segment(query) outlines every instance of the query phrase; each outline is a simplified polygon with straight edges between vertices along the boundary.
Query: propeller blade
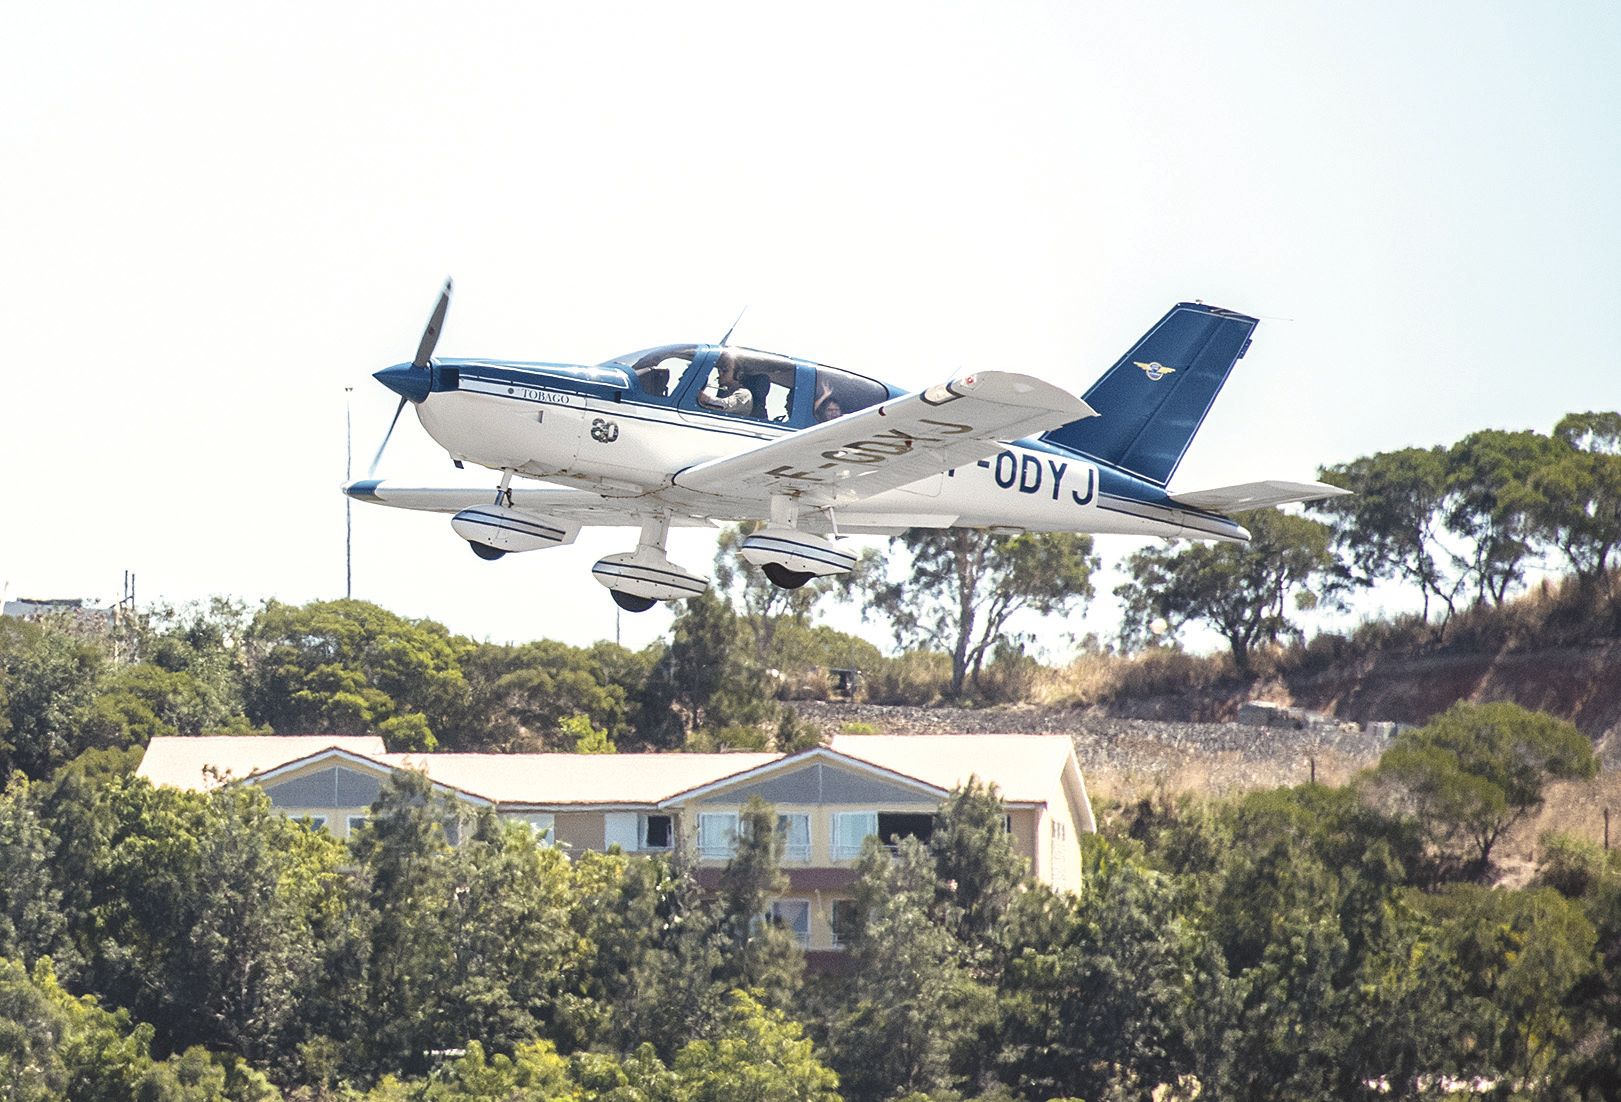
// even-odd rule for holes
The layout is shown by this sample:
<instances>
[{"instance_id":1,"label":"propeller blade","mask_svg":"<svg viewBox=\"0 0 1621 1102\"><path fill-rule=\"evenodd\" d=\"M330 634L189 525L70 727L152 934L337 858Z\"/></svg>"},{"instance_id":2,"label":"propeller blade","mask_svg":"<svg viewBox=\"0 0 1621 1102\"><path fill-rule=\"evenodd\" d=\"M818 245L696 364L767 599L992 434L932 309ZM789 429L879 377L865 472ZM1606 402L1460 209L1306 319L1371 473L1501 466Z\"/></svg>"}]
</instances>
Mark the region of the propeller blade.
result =
<instances>
[{"instance_id":1,"label":"propeller blade","mask_svg":"<svg viewBox=\"0 0 1621 1102\"><path fill-rule=\"evenodd\" d=\"M389 427L376 454L373 459L368 470L368 478L373 477L380 462L384 452L407 401L406 397L402 396L397 406Z\"/></svg>"},{"instance_id":2,"label":"propeller blade","mask_svg":"<svg viewBox=\"0 0 1621 1102\"><path fill-rule=\"evenodd\" d=\"M421 339L413 365L419 368L429 367L446 315L452 288L452 280L448 279Z\"/></svg>"}]
</instances>

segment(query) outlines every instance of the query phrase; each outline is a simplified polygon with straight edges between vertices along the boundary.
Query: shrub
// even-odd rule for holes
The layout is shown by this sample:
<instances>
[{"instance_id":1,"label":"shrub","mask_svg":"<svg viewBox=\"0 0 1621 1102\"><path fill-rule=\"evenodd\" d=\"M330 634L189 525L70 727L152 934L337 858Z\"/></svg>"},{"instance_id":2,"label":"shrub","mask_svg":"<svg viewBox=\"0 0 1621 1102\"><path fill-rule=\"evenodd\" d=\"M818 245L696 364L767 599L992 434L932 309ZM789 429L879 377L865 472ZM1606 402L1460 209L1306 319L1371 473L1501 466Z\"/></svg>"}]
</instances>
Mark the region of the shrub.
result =
<instances>
[{"instance_id":1,"label":"shrub","mask_svg":"<svg viewBox=\"0 0 1621 1102\"><path fill-rule=\"evenodd\" d=\"M881 660L865 680L866 698L875 703L916 706L925 706L937 702L946 694L951 682L951 656L939 652L911 651L895 657Z\"/></svg>"}]
</instances>

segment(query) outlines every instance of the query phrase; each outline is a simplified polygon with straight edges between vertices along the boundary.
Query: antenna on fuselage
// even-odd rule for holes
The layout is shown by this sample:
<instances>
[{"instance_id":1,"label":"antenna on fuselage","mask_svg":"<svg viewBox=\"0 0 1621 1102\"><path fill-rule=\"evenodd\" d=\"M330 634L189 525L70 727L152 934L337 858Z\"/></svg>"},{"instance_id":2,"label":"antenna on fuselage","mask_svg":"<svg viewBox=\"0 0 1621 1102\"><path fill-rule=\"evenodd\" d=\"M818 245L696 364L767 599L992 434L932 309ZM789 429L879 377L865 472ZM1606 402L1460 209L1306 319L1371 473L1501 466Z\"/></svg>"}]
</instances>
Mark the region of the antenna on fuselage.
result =
<instances>
[{"instance_id":1,"label":"antenna on fuselage","mask_svg":"<svg viewBox=\"0 0 1621 1102\"><path fill-rule=\"evenodd\" d=\"M733 333L747 311L749 307L745 306L738 315L719 343L722 347L727 346Z\"/></svg>"}]
</instances>

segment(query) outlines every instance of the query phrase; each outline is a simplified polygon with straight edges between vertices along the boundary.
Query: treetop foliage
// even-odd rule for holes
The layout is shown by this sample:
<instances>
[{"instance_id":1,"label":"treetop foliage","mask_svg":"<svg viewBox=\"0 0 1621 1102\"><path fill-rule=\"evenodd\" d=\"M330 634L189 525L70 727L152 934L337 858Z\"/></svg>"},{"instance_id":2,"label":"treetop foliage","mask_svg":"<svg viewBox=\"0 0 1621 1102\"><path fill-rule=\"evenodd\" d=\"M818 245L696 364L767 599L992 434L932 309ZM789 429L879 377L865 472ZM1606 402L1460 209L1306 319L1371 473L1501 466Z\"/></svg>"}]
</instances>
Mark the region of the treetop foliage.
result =
<instances>
[{"instance_id":1,"label":"treetop foliage","mask_svg":"<svg viewBox=\"0 0 1621 1102\"><path fill-rule=\"evenodd\" d=\"M972 782L943 802L927 836L869 840L839 922L850 968L807 975L800 947L768 914L785 889L776 810L754 802L717 893L704 893L681 860L564 851L527 828L445 800L418 773L398 773L348 844L279 816L253 788L178 793L87 763L38 782L16 775L0 795L0 1084L24 1099L467 1100L936 1099L1221 1097L1228 1100L1424 1097L1441 1076L1535 1085L1537 1096L1603 1099L1621 1065L1621 862L1596 848L1552 839L1543 877L1529 889L1481 888L1470 870L1436 859L1450 812L1466 834L1475 804L1390 802L1380 781L1257 792L1219 803L1151 802L1104 812L1102 835L1085 838L1081 890L1066 894L1032 881L1010 842L998 793ZM1410 748L1444 748L1452 775L1490 779L1523 806L1553 777L1591 768L1559 722L1491 704L1459 709L1393 747L1381 767L1405 778Z\"/></svg>"}]
</instances>

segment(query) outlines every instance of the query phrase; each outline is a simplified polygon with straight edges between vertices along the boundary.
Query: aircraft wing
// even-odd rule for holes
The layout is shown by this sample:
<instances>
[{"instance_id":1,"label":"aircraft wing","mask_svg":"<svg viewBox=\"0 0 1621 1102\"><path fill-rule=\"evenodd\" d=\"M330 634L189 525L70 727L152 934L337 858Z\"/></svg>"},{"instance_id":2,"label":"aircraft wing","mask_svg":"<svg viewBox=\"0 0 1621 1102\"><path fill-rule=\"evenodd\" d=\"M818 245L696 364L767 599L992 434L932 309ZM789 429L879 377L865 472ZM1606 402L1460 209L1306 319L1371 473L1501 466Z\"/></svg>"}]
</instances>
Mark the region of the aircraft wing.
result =
<instances>
[{"instance_id":1,"label":"aircraft wing","mask_svg":"<svg viewBox=\"0 0 1621 1102\"><path fill-rule=\"evenodd\" d=\"M1173 493L1168 496L1174 502L1207 512L1226 514L1345 495L1352 491L1318 482L1297 482L1270 480L1198 491Z\"/></svg>"},{"instance_id":2,"label":"aircraft wing","mask_svg":"<svg viewBox=\"0 0 1621 1102\"><path fill-rule=\"evenodd\" d=\"M636 526L646 512L630 502L607 498L592 492L558 487L539 487L512 485L510 492L513 507L546 520L553 520L565 528L587 526ZM494 488L412 486L380 480L361 480L343 486L344 493L354 499L403 509L452 514L474 507L491 505L495 499ZM676 516L670 519L674 526L708 526L706 521Z\"/></svg>"},{"instance_id":3,"label":"aircraft wing","mask_svg":"<svg viewBox=\"0 0 1621 1102\"><path fill-rule=\"evenodd\" d=\"M989 370L895 399L769 442L745 452L688 467L674 475L674 486L734 500L766 501L773 495L787 495L819 507L863 499L992 455L1003 443L1096 415L1084 401L1055 386L1024 375Z\"/></svg>"}]
</instances>

